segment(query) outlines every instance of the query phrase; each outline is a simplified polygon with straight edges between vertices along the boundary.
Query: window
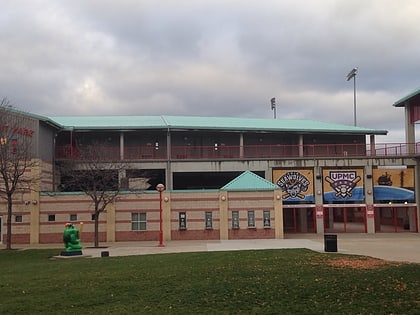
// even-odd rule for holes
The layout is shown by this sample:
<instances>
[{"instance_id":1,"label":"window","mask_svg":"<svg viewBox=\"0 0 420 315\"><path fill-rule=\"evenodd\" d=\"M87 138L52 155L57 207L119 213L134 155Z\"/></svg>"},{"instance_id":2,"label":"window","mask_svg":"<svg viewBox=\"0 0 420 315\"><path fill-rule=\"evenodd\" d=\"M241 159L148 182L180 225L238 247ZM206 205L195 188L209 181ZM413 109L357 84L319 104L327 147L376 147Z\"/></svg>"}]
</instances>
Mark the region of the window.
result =
<instances>
[{"instance_id":1,"label":"window","mask_svg":"<svg viewBox=\"0 0 420 315\"><path fill-rule=\"evenodd\" d=\"M140 213L133 213L131 214L132 226L132 230L135 231L142 231L146 230L146 213L142 212Z\"/></svg>"},{"instance_id":2,"label":"window","mask_svg":"<svg viewBox=\"0 0 420 315\"><path fill-rule=\"evenodd\" d=\"M16 154L17 152L17 148L18 140L16 139L11 139L10 143L11 145L11 150L12 154Z\"/></svg>"},{"instance_id":3,"label":"window","mask_svg":"<svg viewBox=\"0 0 420 315\"><path fill-rule=\"evenodd\" d=\"M77 214L70 214L69 220L72 221L77 221Z\"/></svg>"},{"instance_id":4,"label":"window","mask_svg":"<svg viewBox=\"0 0 420 315\"><path fill-rule=\"evenodd\" d=\"M179 215L179 229L181 230L185 230L186 228L186 213L184 212L180 212Z\"/></svg>"},{"instance_id":5,"label":"window","mask_svg":"<svg viewBox=\"0 0 420 315\"><path fill-rule=\"evenodd\" d=\"M239 212L237 211L232 211L232 229L239 229Z\"/></svg>"},{"instance_id":6,"label":"window","mask_svg":"<svg viewBox=\"0 0 420 315\"><path fill-rule=\"evenodd\" d=\"M249 211L248 212L248 228L255 228L255 211L251 210Z\"/></svg>"},{"instance_id":7,"label":"window","mask_svg":"<svg viewBox=\"0 0 420 315\"><path fill-rule=\"evenodd\" d=\"M88 172L78 170L68 172L63 172L61 176L61 181L60 190L68 192L71 191L82 191L86 189L95 189L98 191L113 191L118 190L119 185L118 174L118 170L91 170ZM95 152L93 152L93 157L95 157ZM96 153L97 155L100 153Z\"/></svg>"},{"instance_id":8,"label":"window","mask_svg":"<svg viewBox=\"0 0 420 315\"><path fill-rule=\"evenodd\" d=\"M263 220L264 228L268 228L271 227L270 218L270 211L268 210L264 210L263 213Z\"/></svg>"},{"instance_id":9,"label":"window","mask_svg":"<svg viewBox=\"0 0 420 315\"><path fill-rule=\"evenodd\" d=\"M23 221L23 219L22 215L16 215L15 218L15 222L18 223L24 222Z\"/></svg>"},{"instance_id":10,"label":"window","mask_svg":"<svg viewBox=\"0 0 420 315\"><path fill-rule=\"evenodd\" d=\"M50 222L54 222L55 220L55 214L51 214L49 215L48 216L48 221Z\"/></svg>"},{"instance_id":11,"label":"window","mask_svg":"<svg viewBox=\"0 0 420 315\"><path fill-rule=\"evenodd\" d=\"M208 229L212 229L212 212L205 212L205 228Z\"/></svg>"}]
</instances>

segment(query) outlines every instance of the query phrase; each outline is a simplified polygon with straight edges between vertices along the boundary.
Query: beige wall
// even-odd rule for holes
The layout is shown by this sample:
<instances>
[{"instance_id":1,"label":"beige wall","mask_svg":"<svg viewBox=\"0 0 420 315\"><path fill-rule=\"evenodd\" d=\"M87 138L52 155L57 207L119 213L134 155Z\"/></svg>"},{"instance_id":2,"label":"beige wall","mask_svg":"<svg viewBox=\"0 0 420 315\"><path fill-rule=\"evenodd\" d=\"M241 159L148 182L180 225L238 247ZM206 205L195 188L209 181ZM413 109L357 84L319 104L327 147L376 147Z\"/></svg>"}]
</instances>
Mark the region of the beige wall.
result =
<instances>
[{"instance_id":1,"label":"beige wall","mask_svg":"<svg viewBox=\"0 0 420 315\"><path fill-rule=\"evenodd\" d=\"M263 238L283 237L281 219L275 216L281 216L281 203L275 197L281 194L272 191L264 192L225 192L221 191L189 192L175 192L163 191L162 196L163 224L164 241L175 239L227 239L231 227L231 210L239 210L244 221L242 228L248 237ZM27 213L39 213L38 218L31 217L32 228L23 224L14 229L14 233L21 233L30 234L31 243L61 243L64 224L70 221L70 215L76 215L77 219L72 222L81 229L82 242L93 242L94 222L92 218L93 204L89 197L81 193L42 193L37 204L30 204ZM159 193L155 192L146 192L138 194L133 193L120 195L115 202L107 208L106 212L101 214L99 228L100 242L158 240L158 235L160 223L159 214L160 210ZM131 213L145 212L147 219L147 231L131 231ZM270 210L271 216L271 234L264 229L262 219L263 210ZM256 229L247 229L247 210L254 210L256 218ZM187 229L179 231L179 212L185 212L187 219ZM211 212L213 221L212 229L206 229L205 222L205 212ZM55 215L55 221L49 221L49 215ZM274 231L277 227L280 231ZM37 220L39 224L35 227Z\"/></svg>"}]
</instances>

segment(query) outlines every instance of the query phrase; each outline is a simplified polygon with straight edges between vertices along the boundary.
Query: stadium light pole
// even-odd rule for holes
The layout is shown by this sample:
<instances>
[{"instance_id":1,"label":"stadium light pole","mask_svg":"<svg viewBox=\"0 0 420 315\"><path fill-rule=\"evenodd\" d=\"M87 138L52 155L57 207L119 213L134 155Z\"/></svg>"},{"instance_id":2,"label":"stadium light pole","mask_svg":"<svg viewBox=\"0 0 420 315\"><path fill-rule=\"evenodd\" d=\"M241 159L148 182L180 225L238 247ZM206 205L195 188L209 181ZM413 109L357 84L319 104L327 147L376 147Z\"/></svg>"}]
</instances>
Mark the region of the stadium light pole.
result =
<instances>
[{"instance_id":1,"label":"stadium light pole","mask_svg":"<svg viewBox=\"0 0 420 315\"><path fill-rule=\"evenodd\" d=\"M159 222L159 247L164 247L163 240L163 227L162 208L162 193L165 189L165 186L161 183L156 186L156 189L159 193L159 199L160 205L159 209L160 213Z\"/></svg>"},{"instance_id":2,"label":"stadium light pole","mask_svg":"<svg viewBox=\"0 0 420 315\"><path fill-rule=\"evenodd\" d=\"M275 120L276 118L276 99L274 96L273 99L272 97L270 101L271 103L271 109L273 110L274 118Z\"/></svg>"},{"instance_id":3,"label":"stadium light pole","mask_svg":"<svg viewBox=\"0 0 420 315\"><path fill-rule=\"evenodd\" d=\"M353 77L354 85L353 97L354 101L354 126L357 126L356 111L356 77L358 69L359 68L353 68L347 75L347 81L351 80Z\"/></svg>"}]
</instances>

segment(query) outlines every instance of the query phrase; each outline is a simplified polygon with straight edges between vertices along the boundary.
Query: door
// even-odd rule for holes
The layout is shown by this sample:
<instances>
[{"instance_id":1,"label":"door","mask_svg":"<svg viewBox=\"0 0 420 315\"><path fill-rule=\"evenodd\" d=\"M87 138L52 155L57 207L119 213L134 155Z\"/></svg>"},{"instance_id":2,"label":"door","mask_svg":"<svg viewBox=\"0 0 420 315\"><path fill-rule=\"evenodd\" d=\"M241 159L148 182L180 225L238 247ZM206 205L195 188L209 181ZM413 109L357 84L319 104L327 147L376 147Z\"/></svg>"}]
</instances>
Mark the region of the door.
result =
<instances>
[{"instance_id":1,"label":"door","mask_svg":"<svg viewBox=\"0 0 420 315\"><path fill-rule=\"evenodd\" d=\"M349 233L353 232L358 233L366 233L367 231L365 209L365 207L332 207L330 208L325 208L324 213L324 231L328 233L335 232Z\"/></svg>"}]
</instances>

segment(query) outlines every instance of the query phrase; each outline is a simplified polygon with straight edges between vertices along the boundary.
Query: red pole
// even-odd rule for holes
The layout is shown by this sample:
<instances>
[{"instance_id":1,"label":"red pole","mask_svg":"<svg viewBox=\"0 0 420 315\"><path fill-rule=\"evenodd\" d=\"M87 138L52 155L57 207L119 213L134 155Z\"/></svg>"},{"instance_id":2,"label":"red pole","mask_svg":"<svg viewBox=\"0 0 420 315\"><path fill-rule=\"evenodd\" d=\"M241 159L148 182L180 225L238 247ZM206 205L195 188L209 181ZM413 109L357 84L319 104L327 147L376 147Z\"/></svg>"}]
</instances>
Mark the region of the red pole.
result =
<instances>
[{"instance_id":1,"label":"red pole","mask_svg":"<svg viewBox=\"0 0 420 315\"><path fill-rule=\"evenodd\" d=\"M163 243L163 224L162 211L163 213L162 204L162 192L164 191L165 187L163 184L158 184L155 189L159 191L159 215L160 213L159 220L159 247L163 247L165 246Z\"/></svg>"}]
</instances>

